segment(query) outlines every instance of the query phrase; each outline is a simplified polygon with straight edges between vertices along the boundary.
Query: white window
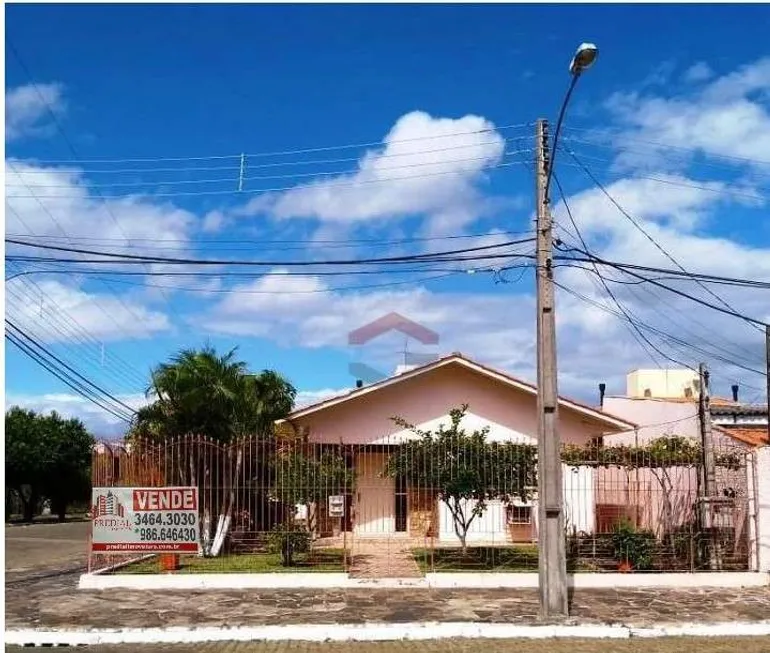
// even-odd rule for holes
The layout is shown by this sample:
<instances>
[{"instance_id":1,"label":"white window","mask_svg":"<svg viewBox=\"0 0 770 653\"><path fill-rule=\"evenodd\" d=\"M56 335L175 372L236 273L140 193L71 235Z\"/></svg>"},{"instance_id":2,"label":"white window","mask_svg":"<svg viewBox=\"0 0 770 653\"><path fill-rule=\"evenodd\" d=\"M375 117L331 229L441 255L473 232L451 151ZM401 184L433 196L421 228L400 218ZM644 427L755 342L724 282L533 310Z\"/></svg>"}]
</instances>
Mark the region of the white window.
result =
<instances>
[{"instance_id":1,"label":"white window","mask_svg":"<svg viewBox=\"0 0 770 653\"><path fill-rule=\"evenodd\" d=\"M508 524L517 525L527 525L531 524L531 506L525 506L509 505L507 508L507 518Z\"/></svg>"}]
</instances>

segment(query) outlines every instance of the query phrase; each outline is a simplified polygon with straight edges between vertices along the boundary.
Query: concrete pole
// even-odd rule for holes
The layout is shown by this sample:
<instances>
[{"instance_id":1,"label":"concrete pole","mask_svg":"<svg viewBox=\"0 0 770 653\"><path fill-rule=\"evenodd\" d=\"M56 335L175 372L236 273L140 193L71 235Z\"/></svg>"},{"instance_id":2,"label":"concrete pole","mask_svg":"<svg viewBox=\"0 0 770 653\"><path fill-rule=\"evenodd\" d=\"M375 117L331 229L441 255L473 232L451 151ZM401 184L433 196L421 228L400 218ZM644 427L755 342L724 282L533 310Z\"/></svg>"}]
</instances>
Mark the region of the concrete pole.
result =
<instances>
[{"instance_id":1,"label":"concrete pole","mask_svg":"<svg viewBox=\"0 0 770 653\"><path fill-rule=\"evenodd\" d=\"M568 615L568 606L562 476L559 435L557 430L558 402L552 251L552 222L546 188L550 164L547 121L540 119L536 124L536 150L537 154L536 181L537 212L536 217L537 245L537 379L538 439L539 582L540 612L542 619Z\"/></svg>"}]
</instances>

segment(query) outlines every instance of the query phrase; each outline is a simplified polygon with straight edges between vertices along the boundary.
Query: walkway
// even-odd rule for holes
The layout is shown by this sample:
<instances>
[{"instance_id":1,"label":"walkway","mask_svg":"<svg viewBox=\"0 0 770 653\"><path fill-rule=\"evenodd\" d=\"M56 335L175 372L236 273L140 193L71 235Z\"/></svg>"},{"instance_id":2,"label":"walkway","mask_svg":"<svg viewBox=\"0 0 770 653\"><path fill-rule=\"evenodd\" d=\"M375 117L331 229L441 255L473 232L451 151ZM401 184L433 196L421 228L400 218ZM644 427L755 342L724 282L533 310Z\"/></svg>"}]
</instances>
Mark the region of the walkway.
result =
<instances>
[{"instance_id":1,"label":"walkway","mask_svg":"<svg viewBox=\"0 0 770 653\"><path fill-rule=\"evenodd\" d=\"M411 551L411 543L407 540L402 541L393 538L387 539L365 539L359 538L354 541L352 552L352 562L350 576L354 578L368 579L387 578L418 578L422 575Z\"/></svg>"}]
</instances>

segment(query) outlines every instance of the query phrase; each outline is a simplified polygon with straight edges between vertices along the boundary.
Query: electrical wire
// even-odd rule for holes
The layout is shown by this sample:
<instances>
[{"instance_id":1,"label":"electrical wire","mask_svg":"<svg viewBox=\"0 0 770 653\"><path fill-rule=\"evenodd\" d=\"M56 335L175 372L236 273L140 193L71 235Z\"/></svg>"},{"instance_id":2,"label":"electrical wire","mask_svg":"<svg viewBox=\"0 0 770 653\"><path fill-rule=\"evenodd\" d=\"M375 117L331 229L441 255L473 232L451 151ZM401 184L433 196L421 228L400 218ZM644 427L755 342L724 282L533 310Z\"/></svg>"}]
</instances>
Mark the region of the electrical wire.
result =
<instances>
[{"instance_id":1,"label":"electrical wire","mask_svg":"<svg viewBox=\"0 0 770 653\"><path fill-rule=\"evenodd\" d=\"M381 245L393 245L420 242L478 238L494 236L534 235L533 230L523 231L502 231L496 232L480 232L469 234L460 234L436 236L413 237L398 239L364 238L324 239L312 239L313 244L320 244L345 245L359 243ZM307 249L308 239L240 239L198 239L191 244L249 243L265 245L304 244ZM23 233L6 233L6 238L25 238L32 237L43 240L48 239L61 240L65 238L70 240L108 242L123 241L123 238L115 238L91 236L74 236L38 235ZM188 243L188 239L174 238L163 238L137 237L132 239L133 242L146 242L150 243L165 242Z\"/></svg>"},{"instance_id":2,"label":"electrical wire","mask_svg":"<svg viewBox=\"0 0 770 653\"><path fill-rule=\"evenodd\" d=\"M688 342L641 321L637 319L636 323L639 328L643 329L655 334L670 345L673 342L681 348L695 351L710 358L720 361L735 367L761 376L766 375L762 371L743 365L734 361L717 356ZM621 319L628 319L625 315L605 305L595 301L567 286L558 282L554 282L555 285L571 295ZM671 362L691 370L695 371L696 367L675 358L666 356Z\"/></svg>"},{"instance_id":3,"label":"electrical wire","mask_svg":"<svg viewBox=\"0 0 770 653\"><path fill-rule=\"evenodd\" d=\"M129 406L113 396L64 363L13 323L6 319L6 324L12 331L6 331L6 338L14 344L24 353L47 371L57 377L77 393L123 421L130 422L131 418L135 411Z\"/></svg>"},{"instance_id":4,"label":"electrical wire","mask_svg":"<svg viewBox=\"0 0 770 653\"><path fill-rule=\"evenodd\" d=\"M69 138L48 101L37 85L34 78L17 49L10 39L6 39L11 50L15 58L24 71L42 103L45 107L53 123L74 156L78 156L77 152L72 142ZM114 214L105 198L98 188L94 188L97 195L102 201L101 205L126 241L130 244L130 241L120 222ZM37 196L28 184L22 180L22 181L29 191L37 199ZM39 205L43 207L42 201L37 200ZM168 302L168 297L163 296Z\"/></svg>"},{"instance_id":5,"label":"electrical wire","mask_svg":"<svg viewBox=\"0 0 770 653\"><path fill-rule=\"evenodd\" d=\"M665 354L656 347L647 338L636 325L631 318L631 314L621 304L607 284L604 278L599 272L598 268L594 263L594 270L605 291L617 307L624 315L627 319L627 325L632 336L658 367L662 367L647 348L647 345L665 358ZM557 175L554 172L553 179L557 186L558 193L577 236L586 251L589 249L573 216L565 194Z\"/></svg>"},{"instance_id":6,"label":"electrical wire","mask_svg":"<svg viewBox=\"0 0 770 653\"><path fill-rule=\"evenodd\" d=\"M350 182L344 180L339 182L332 180L324 181L324 186L336 189L355 189L373 184L383 184L405 181L412 181L449 175L467 174L468 170L450 170L438 172L379 179L367 179ZM298 186L289 186L268 188L239 190L235 188L227 190L152 193L147 196L155 198L186 197L237 195L253 195L282 192L296 190ZM522 165L517 161L505 163L499 163L486 166L484 170L492 170ZM41 199L78 199L72 195L35 195ZM113 195L100 194L100 198L104 200L111 199L125 199L125 195L121 194ZM29 199L36 196L12 194L6 194L6 199ZM299 186L300 189L306 186Z\"/></svg>"},{"instance_id":7,"label":"electrical wire","mask_svg":"<svg viewBox=\"0 0 770 653\"><path fill-rule=\"evenodd\" d=\"M689 274L685 268L664 248L660 245L638 221L626 211L605 187L596 178L591 171L571 150L567 149L567 151L575 162L582 168L585 173L601 191L626 218L663 254L683 272ZM705 291L717 300L734 315L739 315L731 305L700 281L696 281Z\"/></svg>"},{"instance_id":8,"label":"electrical wire","mask_svg":"<svg viewBox=\"0 0 770 653\"><path fill-rule=\"evenodd\" d=\"M764 322L738 312L733 309L727 309L717 306L699 298L651 279L638 274L627 268L636 267L625 264L618 264L606 261L595 256L591 255L598 263L612 267L643 281L661 288L690 300L703 306L740 319L754 325L764 327L770 326Z\"/></svg>"},{"instance_id":9,"label":"electrical wire","mask_svg":"<svg viewBox=\"0 0 770 653\"><path fill-rule=\"evenodd\" d=\"M40 320L34 320L34 327L37 337L52 341L60 340L62 348L70 351L72 359L81 359L90 365L95 372L110 377L116 385L126 388L131 392L135 392L137 387L145 386L145 378L137 370L115 355L102 350L103 344L97 341L87 332L78 331L74 326L78 326L69 316L61 311L51 310L47 305L44 311L41 303ZM35 300L22 290L7 287L7 315L18 321L33 321L29 307L36 304ZM89 342L90 337L93 347ZM69 347L66 343L72 343Z\"/></svg>"},{"instance_id":10,"label":"electrical wire","mask_svg":"<svg viewBox=\"0 0 770 653\"><path fill-rule=\"evenodd\" d=\"M531 127L534 122L500 126L462 132L453 132L431 136L425 136L394 140L365 142L318 147L280 150L276 151L245 153L246 158L262 158L324 152L385 146L414 142L422 142L447 138L485 134ZM195 161L241 159L241 153L229 155L214 155L189 157L155 157L110 159L70 160L39 160L43 164L106 164L135 163L148 163L170 161Z\"/></svg>"},{"instance_id":11,"label":"electrical wire","mask_svg":"<svg viewBox=\"0 0 770 653\"><path fill-rule=\"evenodd\" d=\"M105 411L125 422L130 423L131 418L121 414L102 402L94 395L87 390L82 384L78 384L75 379L61 371L52 367L42 356L38 355L35 351L14 335L6 332L5 337L8 341L15 345L20 351L48 372L57 378L81 396Z\"/></svg>"},{"instance_id":12,"label":"electrical wire","mask_svg":"<svg viewBox=\"0 0 770 653\"><path fill-rule=\"evenodd\" d=\"M215 179L172 180L129 182L119 182L100 184L88 183L83 186L92 192L104 188L108 189L121 188L141 188L154 185L170 186L203 184L234 184L234 178L217 178ZM261 181L295 179L300 180L312 179L323 182L329 179L357 174L361 169L351 169L319 172L243 176L240 181ZM377 174L394 170L422 168L483 161L487 161L489 157L484 156L480 157L468 157L384 167L377 167ZM35 184L35 188L50 189L72 188L72 184ZM12 188L19 187L23 184L6 183L6 188ZM517 153L511 152L504 152L503 157ZM28 190L30 186L24 183ZM244 192L239 187L238 192Z\"/></svg>"},{"instance_id":13,"label":"electrical wire","mask_svg":"<svg viewBox=\"0 0 770 653\"><path fill-rule=\"evenodd\" d=\"M281 261L229 260L196 259L125 254L80 248L71 248L53 245L34 243L6 237L6 243L38 249L74 253L104 257L110 259L120 259L121 263L144 262L192 265L235 265L269 267L294 266L357 265L379 263L396 263L421 261L428 262L445 261L447 257L469 253L489 250L532 242L534 239L530 237L501 243L424 254L377 258L345 259L322 261ZM7 259L20 260L28 257L15 257L11 259L10 255Z\"/></svg>"},{"instance_id":14,"label":"electrical wire","mask_svg":"<svg viewBox=\"0 0 770 653\"><path fill-rule=\"evenodd\" d=\"M619 131L614 133L627 141L649 144L664 149L677 150L691 153L698 150L691 148L642 139L630 136L625 133ZM708 152L701 148L703 154L711 157L745 163L764 165L770 166L770 161L745 157ZM565 127L568 131L596 133L595 129L580 128L574 127ZM604 130L606 134L612 134L612 131Z\"/></svg>"},{"instance_id":15,"label":"electrical wire","mask_svg":"<svg viewBox=\"0 0 770 653\"><path fill-rule=\"evenodd\" d=\"M105 390L82 375L54 354L44 346L9 319L5 317L5 324L15 332L17 336L25 340L47 357L53 360L90 386L129 412L131 415L135 410Z\"/></svg>"}]
</instances>

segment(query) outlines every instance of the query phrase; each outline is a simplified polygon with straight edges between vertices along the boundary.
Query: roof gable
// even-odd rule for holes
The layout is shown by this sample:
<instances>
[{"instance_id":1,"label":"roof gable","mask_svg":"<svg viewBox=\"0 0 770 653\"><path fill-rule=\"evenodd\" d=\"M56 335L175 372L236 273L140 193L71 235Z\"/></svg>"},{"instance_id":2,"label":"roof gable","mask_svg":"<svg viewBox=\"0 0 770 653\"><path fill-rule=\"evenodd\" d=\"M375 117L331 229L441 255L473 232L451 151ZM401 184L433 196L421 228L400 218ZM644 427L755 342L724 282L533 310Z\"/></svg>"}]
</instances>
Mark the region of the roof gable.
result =
<instances>
[{"instance_id":1,"label":"roof gable","mask_svg":"<svg viewBox=\"0 0 770 653\"><path fill-rule=\"evenodd\" d=\"M512 376L506 373L481 364L455 353L424 365L361 388L353 390L346 394L330 398L312 405L294 411L284 420L277 420L277 425L289 420L307 416L362 397L387 387L415 378L442 367L453 365L459 365L509 387L532 396L537 396L537 389L535 385ZM635 429L637 425L624 419L594 408L580 402L559 396L559 406L575 412L606 426L610 430L618 432Z\"/></svg>"}]
</instances>

